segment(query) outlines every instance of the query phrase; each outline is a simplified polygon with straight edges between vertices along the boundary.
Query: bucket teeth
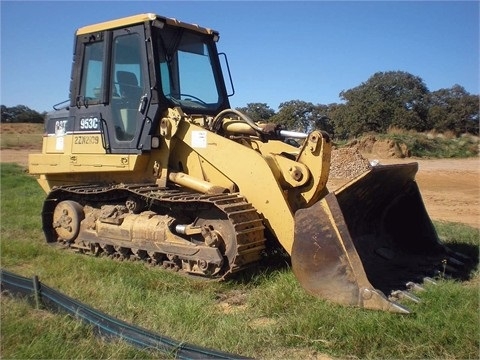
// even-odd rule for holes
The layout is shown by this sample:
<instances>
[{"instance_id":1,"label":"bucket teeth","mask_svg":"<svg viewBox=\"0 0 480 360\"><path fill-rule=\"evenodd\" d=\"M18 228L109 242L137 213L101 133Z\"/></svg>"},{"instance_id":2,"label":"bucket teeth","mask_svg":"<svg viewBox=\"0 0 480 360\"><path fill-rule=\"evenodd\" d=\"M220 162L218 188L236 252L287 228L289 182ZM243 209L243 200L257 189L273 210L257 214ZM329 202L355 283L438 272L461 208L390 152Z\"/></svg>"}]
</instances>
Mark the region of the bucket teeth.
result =
<instances>
[{"instance_id":1,"label":"bucket teeth","mask_svg":"<svg viewBox=\"0 0 480 360\"><path fill-rule=\"evenodd\" d=\"M411 281L406 284L407 289L411 291L423 291L426 289L417 283Z\"/></svg>"},{"instance_id":2,"label":"bucket teeth","mask_svg":"<svg viewBox=\"0 0 480 360\"><path fill-rule=\"evenodd\" d=\"M396 313L405 314L410 314L411 312L412 311L408 308L402 305L395 302L391 302L391 306L390 307L387 311Z\"/></svg>"},{"instance_id":3,"label":"bucket teeth","mask_svg":"<svg viewBox=\"0 0 480 360\"><path fill-rule=\"evenodd\" d=\"M371 289L363 289L361 296L362 300L362 307L369 309L381 310L396 313L407 314L411 313L411 310L405 306L401 304L397 303L391 299L386 297L382 292L375 289L369 288Z\"/></svg>"},{"instance_id":4,"label":"bucket teeth","mask_svg":"<svg viewBox=\"0 0 480 360\"><path fill-rule=\"evenodd\" d=\"M407 290L392 290L388 299L391 301L396 301L405 299L411 301L415 303L420 303L422 300L411 292L420 292L425 290L425 288L417 282L413 281L408 281L406 285ZM436 281L430 277L427 276L420 279L422 284L426 284L437 285Z\"/></svg>"},{"instance_id":5,"label":"bucket teeth","mask_svg":"<svg viewBox=\"0 0 480 360\"><path fill-rule=\"evenodd\" d=\"M396 291L392 291L392 292L389 298L390 299L394 301L396 300L405 299L409 300L415 303L419 303L422 301L418 297L407 291L397 290Z\"/></svg>"},{"instance_id":6,"label":"bucket teeth","mask_svg":"<svg viewBox=\"0 0 480 360\"><path fill-rule=\"evenodd\" d=\"M430 277L425 277L423 280L423 282L427 284L428 282L428 284L437 285L437 282L433 279Z\"/></svg>"}]
</instances>

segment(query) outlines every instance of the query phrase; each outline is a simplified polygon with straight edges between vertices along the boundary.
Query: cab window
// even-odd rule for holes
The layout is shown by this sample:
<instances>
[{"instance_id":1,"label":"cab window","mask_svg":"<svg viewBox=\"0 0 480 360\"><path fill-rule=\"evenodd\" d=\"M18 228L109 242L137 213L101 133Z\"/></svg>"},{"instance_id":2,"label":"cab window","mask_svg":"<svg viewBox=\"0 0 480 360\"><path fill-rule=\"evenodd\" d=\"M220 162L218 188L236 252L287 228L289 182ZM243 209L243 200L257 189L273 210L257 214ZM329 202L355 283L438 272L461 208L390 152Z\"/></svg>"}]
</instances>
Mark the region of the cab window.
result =
<instances>
[{"instance_id":1,"label":"cab window","mask_svg":"<svg viewBox=\"0 0 480 360\"><path fill-rule=\"evenodd\" d=\"M113 118L115 125L115 134L118 141L129 141L133 139L137 128L137 118L139 105L142 97L145 93L144 87L144 80L142 63L142 42L139 33L130 33L130 34L118 36L114 38L112 53L111 82L110 94L113 113Z\"/></svg>"},{"instance_id":2,"label":"cab window","mask_svg":"<svg viewBox=\"0 0 480 360\"><path fill-rule=\"evenodd\" d=\"M81 82L80 94L83 100L87 104L94 104L102 101L103 83L104 55L104 45L103 41L91 43L85 44L84 59L84 64Z\"/></svg>"}]
</instances>

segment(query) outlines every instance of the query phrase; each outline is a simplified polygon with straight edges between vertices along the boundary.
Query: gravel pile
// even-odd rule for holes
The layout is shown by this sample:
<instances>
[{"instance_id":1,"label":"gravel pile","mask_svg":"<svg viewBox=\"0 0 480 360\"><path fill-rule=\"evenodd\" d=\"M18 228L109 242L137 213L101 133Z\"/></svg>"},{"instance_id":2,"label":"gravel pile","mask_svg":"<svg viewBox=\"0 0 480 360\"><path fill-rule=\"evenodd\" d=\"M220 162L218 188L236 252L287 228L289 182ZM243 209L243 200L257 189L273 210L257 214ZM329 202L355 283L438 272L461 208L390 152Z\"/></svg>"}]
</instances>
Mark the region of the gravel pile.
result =
<instances>
[{"instance_id":1,"label":"gravel pile","mask_svg":"<svg viewBox=\"0 0 480 360\"><path fill-rule=\"evenodd\" d=\"M357 149L353 148L343 148L339 149L332 149L330 171L330 177L338 179L349 179L353 178L362 173L370 169L371 167L369 160L363 157Z\"/></svg>"}]
</instances>

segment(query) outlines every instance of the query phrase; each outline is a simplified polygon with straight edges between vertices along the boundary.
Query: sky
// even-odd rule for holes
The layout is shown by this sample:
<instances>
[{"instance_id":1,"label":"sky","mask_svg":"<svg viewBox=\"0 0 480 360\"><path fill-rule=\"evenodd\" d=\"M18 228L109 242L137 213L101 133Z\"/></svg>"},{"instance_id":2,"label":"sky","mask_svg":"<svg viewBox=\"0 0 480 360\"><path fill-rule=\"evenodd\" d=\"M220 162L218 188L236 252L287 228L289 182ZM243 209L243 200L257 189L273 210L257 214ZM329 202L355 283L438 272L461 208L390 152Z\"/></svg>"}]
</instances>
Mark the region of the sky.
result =
<instances>
[{"instance_id":1,"label":"sky","mask_svg":"<svg viewBox=\"0 0 480 360\"><path fill-rule=\"evenodd\" d=\"M250 103L265 103L274 110L283 102L297 99L318 104L341 103L340 92L358 86L379 71L405 71L421 78L431 92L458 84L472 94L479 94L479 1L179 1L0 1L1 32L0 73L0 103L7 106L25 105L40 112L52 110L53 105L68 99L75 29L80 27L121 17L150 12L220 31L219 51L227 54L235 88L235 95L230 98L231 107L243 107Z\"/></svg>"}]
</instances>

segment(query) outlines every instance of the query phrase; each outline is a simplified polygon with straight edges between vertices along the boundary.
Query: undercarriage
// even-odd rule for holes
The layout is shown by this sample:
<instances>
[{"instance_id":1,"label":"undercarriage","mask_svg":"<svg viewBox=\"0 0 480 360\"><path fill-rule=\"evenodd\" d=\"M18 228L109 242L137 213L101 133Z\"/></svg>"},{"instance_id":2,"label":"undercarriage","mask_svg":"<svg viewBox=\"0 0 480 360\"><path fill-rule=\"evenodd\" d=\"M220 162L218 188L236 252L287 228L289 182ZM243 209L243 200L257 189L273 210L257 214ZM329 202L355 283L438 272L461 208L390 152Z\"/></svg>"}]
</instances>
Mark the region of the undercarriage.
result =
<instances>
[{"instance_id":1,"label":"undercarriage","mask_svg":"<svg viewBox=\"0 0 480 360\"><path fill-rule=\"evenodd\" d=\"M45 202L42 215L44 231L48 242L59 242L74 249L97 255L102 253L115 258L144 260L152 264L207 277L224 278L251 265L259 260L265 247L264 228L262 221L254 207L238 194L205 195L176 189L161 189L156 184L122 185L108 186L93 185L56 187L49 195Z\"/></svg>"}]
</instances>

